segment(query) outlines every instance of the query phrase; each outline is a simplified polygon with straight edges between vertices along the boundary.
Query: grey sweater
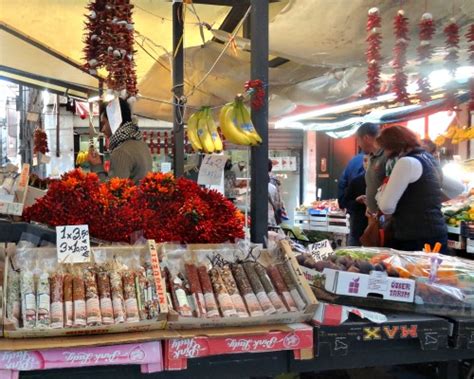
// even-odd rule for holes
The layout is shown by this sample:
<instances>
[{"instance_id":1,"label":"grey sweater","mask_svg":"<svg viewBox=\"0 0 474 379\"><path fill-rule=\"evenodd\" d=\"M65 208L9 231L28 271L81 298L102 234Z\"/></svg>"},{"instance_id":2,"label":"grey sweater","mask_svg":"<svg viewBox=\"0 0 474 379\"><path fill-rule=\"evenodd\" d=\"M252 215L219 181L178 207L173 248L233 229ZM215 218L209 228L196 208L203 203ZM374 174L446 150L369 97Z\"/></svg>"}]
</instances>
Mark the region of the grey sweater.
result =
<instances>
[{"instance_id":1,"label":"grey sweater","mask_svg":"<svg viewBox=\"0 0 474 379\"><path fill-rule=\"evenodd\" d=\"M382 149L374 154L371 154L365 176L366 186L367 209L372 213L376 213L379 210L375 196L376 196L378 188L381 186L385 177L385 166L387 159Z\"/></svg>"},{"instance_id":2,"label":"grey sweater","mask_svg":"<svg viewBox=\"0 0 474 379\"><path fill-rule=\"evenodd\" d=\"M135 140L129 140L124 142L112 151L110 155L110 169L108 175L104 170L102 165L97 165L91 166L91 171L95 172L98 174L101 181L105 181L112 177L127 178L133 180L136 184L147 175L146 174L152 170L152 157L146 142Z\"/></svg>"}]
</instances>

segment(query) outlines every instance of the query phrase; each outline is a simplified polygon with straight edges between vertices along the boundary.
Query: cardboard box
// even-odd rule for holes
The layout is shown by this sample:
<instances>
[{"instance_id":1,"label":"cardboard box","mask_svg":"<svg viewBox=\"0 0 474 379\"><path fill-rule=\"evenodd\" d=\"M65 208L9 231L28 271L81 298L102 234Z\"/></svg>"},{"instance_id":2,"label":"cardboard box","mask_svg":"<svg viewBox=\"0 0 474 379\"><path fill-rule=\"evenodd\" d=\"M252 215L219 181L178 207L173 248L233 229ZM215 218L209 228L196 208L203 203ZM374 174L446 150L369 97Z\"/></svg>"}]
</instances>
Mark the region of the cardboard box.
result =
<instances>
[{"instance_id":1,"label":"cardboard box","mask_svg":"<svg viewBox=\"0 0 474 379\"><path fill-rule=\"evenodd\" d=\"M384 314L350 306L339 305L320 302L311 323L315 325L335 326L340 325L347 321L351 315L357 316L361 319L366 319L374 323L379 324L387 321L387 318Z\"/></svg>"},{"instance_id":2,"label":"cardboard box","mask_svg":"<svg viewBox=\"0 0 474 379\"><path fill-rule=\"evenodd\" d=\"M22 371L45 370L63 368L71 368L97 366L120 365L142 365L147 370L149 370L149 365L153 365L154 371L162 371L163 366L162 355L161 342L157 341L152 342L138 343L96 347L76 347L64 349L53 349L26 351L19 352L11 351L2 351L0 358L0 370L10 370L14 372Z\"/></svg>"},{"instance_id":3,"label":"cardboard box","mask_svg":"<svg viewBox=\"0 0 474 379\"><path fill-rule=\"evenodd\" d=\"M168 317L168 328L173 329L199 329L224 327L277 324L287 324L307 321L311 320L317 305L317 301L312 291L302 273L290 246L287 241L281 241L281 245L284 262L289 267L298 286L298 291L302 297L306 304L306 308L300 311L277 314L266 316L242 318L236 317L203 318L189 317L182 317L175 312L170 310ZM187 245L185 254L201 256L205 258L219 254L219 250L226 248L236 250L235 245L197 245ZM274 258L266 251L263 251L258 261L264 265L268 265ZM163 249L169 249L170 253L163 250L163 262L165 262L167 254L173 254L173 249L178 249L180 245L162 245ZM237 258L232 254L233 259Z\"/></svg>"},{"instance_id":4,"label":"cardboard box","mask_svg":"<svg viewBox=\"0 0 474 379\"><path fill-rule=\"evenodd\" d=\"M134 332L158 330L166 328L168 311L166 299L165 285L161 273L158 260L156 245L154 241L149 240L147 245L135 246L122 246L92 247L92 251L97 263L111 259L115 256L126 256L128 255L139 256L142 260L151 261L155 278L158 297L160 305L160 314L156 320L149 320L132 323L126 323L110 325L80 327L59 329L43 328L36 328L30 329L20 328L16 328L12 321L7 319L5 303L2 312L3 318L4 336L7 338L28 338L70 336L90 335L114 333ZM28 248L26 252L44 257L56 256L56 248ZM8 274L12 266L10 261L15 258L8 255L5 268L3 298L7 300L8 282Z\"/></svg>"},{"instance_id":5,"label":"cardboard box","mask_svg":"<svg viewBox=\"0 0 474 379\"><path fill-rule=\"evenodd\" d=\"M46 195L47 191L48 190L42 190L35 187L29 186L28 187L28 188L24 205L26 207L28 207L32 205L39 199Z\"/></svg>"},{"instance_id":6,"label":"cardboard box","mask_svg":"<svg viewBox=\"0 0 474 379\"><path fill-rule=\"evenodd\" d=\"M29 177L30 165L28 164L23 164L20 176L16 181L15 185L16 187L14 193L14 202L6 201L0 201L0 214L3 214L15 216L21 216L23 212L24 205L26 198L28 190L28 181Z\"/></svg>"},{"instance_id":7,"label":"cardboard box","mask_svg":"<svg viewBox=\"0 0 474 379\"><path fill-rule=\"evenodd\" d=\"M387 276L384 272L372 271L370 275L329 269L324 269L323 273L325 278L325 282L324 286L326 290L334 294L361 297L372 297L381 298L385 300L413 303L415 292L415 281L410 279L395 278Z\"/></svg>"},{"instance_id":8,"label":"cardboard box","mask_svg":"<svg viewBox=\"0 0 474 379\"><path fill-rule=\"evenodd\" d=\"M167 340L164 342L165 360L165 370L178 370L187 369L187 359L217 355L244 353L254 353L287 350L291 350L295 351L295 359L312 357L313 343L313 328L305 324L293 324L285 327L274 327L274 329L267 331L255 329L239 328L238 334L233 334L237 331L232 329L225 330L221 333L214 333L209 336L204 334L189 338ZM308 355L306 354L308 350L312 353Z\"/></svg>"}]
</instances>

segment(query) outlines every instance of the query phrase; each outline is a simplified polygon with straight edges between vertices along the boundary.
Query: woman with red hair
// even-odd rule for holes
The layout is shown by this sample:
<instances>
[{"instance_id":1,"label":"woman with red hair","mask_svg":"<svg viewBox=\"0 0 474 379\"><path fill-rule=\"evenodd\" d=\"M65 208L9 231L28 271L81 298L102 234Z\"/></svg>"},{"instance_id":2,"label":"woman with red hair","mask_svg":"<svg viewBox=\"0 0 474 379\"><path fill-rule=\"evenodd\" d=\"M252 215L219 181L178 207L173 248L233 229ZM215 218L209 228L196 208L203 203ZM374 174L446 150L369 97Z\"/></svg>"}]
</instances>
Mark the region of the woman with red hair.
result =
<instances>
[{"instance_id":1,"label":"woman with red hair","mask_svg":"<svg viewBox=\"0 0 474 379\"><path fill-rule=\"evenodd\" d=\"M407 128L400 126L393 126L383 130L376 140L388 158L398 158L391 172L390 177L385 187L377 196L378 207L385 215L392 215L393 238L392 247L397 249L411 251L422 250L426 242L433 246L437 241L442 244L442 252L446 252L447 244L447 230L444 218L441 212L442 194L441 188L443 179L440 167L432 155L423 150L417 135Z\"/></svg>"}]
</instances>

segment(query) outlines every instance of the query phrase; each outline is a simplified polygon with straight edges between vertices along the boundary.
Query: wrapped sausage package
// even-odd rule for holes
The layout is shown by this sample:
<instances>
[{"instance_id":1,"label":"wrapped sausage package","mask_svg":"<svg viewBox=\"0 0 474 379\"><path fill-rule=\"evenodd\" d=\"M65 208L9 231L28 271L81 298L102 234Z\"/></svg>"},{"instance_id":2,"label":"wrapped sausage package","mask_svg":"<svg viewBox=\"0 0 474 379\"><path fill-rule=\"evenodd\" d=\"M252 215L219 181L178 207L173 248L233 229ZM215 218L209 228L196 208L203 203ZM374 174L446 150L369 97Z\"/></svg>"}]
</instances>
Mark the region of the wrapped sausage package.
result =
<instances>
[{"instance_id":1,"label":"wrapped sausage package","mask_svg":"<svg viewBox=\"0 0 474 379\"><path fill-rule=\"evenodd\" d=\"M4 281L4 296L7 305L3 308L4 335L8 338L42 337L51 336L113 333L162 329L166 327L168 307L155 241L148 241L145 245L125 246L93 247L91 262L80 264L58 264L56 248L25 246L18 248L7 257Z\"/></svg>"},{"instance_id":2,"label":"wrapped sausage package","mask_svg":"<svg viewBox=\"0 0 474 379\"><path fill-rule=\"evenodd\" d=\"M167 298L169 303L168 328L175 329L238 326L301 322L310 320L315 310L317 302L308 284L299 270L295 257L286 241L282 241L271 252L257 247L252 249L244 244L217 244L213 245L197 244L184 245L172 244L161 244L160 255L168 294Z\"/></svg>"}]
</instances>

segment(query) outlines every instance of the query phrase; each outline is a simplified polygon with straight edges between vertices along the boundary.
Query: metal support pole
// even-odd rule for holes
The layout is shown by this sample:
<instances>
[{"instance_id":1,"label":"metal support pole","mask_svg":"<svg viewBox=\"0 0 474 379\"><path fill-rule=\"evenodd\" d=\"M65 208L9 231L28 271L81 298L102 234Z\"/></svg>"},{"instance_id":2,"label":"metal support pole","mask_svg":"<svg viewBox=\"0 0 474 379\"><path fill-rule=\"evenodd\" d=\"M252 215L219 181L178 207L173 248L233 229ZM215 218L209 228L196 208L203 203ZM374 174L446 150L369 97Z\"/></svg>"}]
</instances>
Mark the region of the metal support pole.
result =
<instances>
[{"instance_id":1,"label":"metal support pole","mask_svg":"<svg viewBox=\"0 0 474 379\"><path fill-rule=\"evenodd\" d=\"M60 157L60 96L58 95L56 95L56 108L57 112L56 127L56 157Z\"/></svg>"},{"instance_id":2,"label":"metal support pole","mask_svg":"<svg viewBox=\"0 0 474 379\"><path fill-rule=\"evenodd\" d=\"M176 177L180 177L184 175L184 127L184 104L182 101L184 86L184 56L183 51L184 35L183 0L173 0L172 11L173 37L173 59L172 68L173 90L173 111L173 117L174 145L173 149L174 173Z\"/></svg>"},{"instance_id":3,"label":"metal support pole","mask_svg":"<svg viewBox=\"0 0 474 379\"><path fill-rule=\"evenodd\" d=\"M256 147L252 147L251 154L251 241L257 243L263 243L267 235L268 227L268 113L268 86L265 90L264 105L257 111L252 110L252 121L263 141L261 145ZM269 0L251 0L251 80L259 79L263 81L264 85L268 84L269 28Z\"/></svg>"},{"instance_id":4,"label":"metal support pole","mask_svg":"<svg viewBox=\"0 0 474 379\"><path fill-rule=\"evenodd\" d=\"M19 84L19 92L16 110L20 112L19 133L19 137L20 143L18 144L21 158L21 164L27 163L27 155L26 150L27 144L25 136L26 126L25 104L24 91L24 86Z\"/></svg>"}]
</instances>

